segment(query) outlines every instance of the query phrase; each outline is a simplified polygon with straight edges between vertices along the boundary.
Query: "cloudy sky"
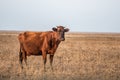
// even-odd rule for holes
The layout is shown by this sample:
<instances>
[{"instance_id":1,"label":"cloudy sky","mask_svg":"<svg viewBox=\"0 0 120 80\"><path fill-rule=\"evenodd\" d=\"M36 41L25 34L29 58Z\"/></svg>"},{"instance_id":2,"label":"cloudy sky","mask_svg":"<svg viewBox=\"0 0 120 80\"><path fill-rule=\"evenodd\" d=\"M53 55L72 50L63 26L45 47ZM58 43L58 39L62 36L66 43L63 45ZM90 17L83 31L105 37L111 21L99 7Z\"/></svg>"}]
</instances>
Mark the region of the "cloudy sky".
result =
<instances>
[{"instance_id":1,"label":"cloudy sky","mask_svg":"<svg viewBox=\"0 0 120 80\"><path fill-rule=\"evenodd\" d=\"M42 31L51 30L51 28L56 26L58 25L62 25L67 27L70 28L71 31L84 32L120 32L120 0L0 0L0 30L27 30Z\"/></svg>"}]
</instances>

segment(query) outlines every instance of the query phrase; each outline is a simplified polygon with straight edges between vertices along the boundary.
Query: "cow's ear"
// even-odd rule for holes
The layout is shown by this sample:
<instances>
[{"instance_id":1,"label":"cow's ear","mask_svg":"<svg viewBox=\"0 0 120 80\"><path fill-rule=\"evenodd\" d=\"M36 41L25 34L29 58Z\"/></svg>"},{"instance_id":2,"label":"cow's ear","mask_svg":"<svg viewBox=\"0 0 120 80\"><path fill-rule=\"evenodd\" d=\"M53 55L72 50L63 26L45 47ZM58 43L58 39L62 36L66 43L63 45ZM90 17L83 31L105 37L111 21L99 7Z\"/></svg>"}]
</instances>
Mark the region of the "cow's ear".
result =
<instances>
[{"instance_id":1,"label":"cow's ear","mask_svg":"<svg viewBox=\"0 0 120 80\"><path fill-rule=\"evenodd\" d=\"M68 32L70 30L67 28L63 30L66 32Z\"/></svg>"},{"instance_id":2,"label":"cow's ear","mask_svg":"<svg viewBox=\"0 0 120 80\"><path fill-rule=\"evenodd\" d=\"M57 31L57 28L53 27L52 29L53 31Z\"/></svg>"}]
</instances>

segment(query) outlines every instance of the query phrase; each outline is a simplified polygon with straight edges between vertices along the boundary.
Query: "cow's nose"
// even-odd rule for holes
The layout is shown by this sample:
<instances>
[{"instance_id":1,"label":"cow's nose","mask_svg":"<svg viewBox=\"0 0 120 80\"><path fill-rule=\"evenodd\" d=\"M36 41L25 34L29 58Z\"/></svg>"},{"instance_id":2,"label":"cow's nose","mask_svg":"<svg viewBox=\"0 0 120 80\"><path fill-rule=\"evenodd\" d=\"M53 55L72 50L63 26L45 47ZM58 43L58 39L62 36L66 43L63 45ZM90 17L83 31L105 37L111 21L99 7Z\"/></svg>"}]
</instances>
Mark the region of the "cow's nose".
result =
<instances>
[{"instance_id":1,"label":"cow's nose","mask_svg":"<svg viewBox=\"0 0 120 80\"><path fill-rule=\"evenodd\" d=\"M63 41L66 39L64 38L59 39L62 41Z\"/></svg>"}]
</instances>

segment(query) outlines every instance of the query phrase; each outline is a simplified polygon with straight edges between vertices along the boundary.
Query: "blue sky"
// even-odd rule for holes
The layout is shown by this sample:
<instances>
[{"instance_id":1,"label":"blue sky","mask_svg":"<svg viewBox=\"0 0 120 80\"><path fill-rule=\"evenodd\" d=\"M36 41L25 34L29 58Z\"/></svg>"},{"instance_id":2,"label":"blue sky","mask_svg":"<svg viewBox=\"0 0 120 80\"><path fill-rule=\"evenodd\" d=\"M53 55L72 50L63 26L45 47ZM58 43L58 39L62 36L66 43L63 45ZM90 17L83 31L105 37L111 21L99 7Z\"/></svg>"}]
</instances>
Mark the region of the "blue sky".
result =
<instances>
[{"instance_id":1,"label":"blue sky","mask_svg":"<svg viewBox=\"0 0 120 80\"><path fill-rule=\"evenodd\" d=\"M62 25L66 27L70 28L70 31L85 32L120 32L120 0L0 0L0 30L22 30L26 31L27 30L42 31L51 30L51 28L56 26L58 25Z\"/></svg>"}]
</instances>

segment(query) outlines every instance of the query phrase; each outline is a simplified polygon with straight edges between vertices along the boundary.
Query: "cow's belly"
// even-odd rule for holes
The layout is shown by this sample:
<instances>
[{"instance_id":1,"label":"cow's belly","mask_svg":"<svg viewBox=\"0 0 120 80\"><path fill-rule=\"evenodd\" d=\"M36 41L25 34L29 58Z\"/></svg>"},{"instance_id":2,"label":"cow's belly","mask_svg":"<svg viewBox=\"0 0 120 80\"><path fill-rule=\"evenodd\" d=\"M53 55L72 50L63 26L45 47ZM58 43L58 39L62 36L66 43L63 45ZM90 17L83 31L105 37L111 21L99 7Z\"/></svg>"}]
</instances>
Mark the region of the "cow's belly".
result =
<instances>
[{"instance_id":1,"label":"cow's belly","mask_svg":"<svg viewBox=\"0 0 120 80\"><path fill-rule=\"evenodd\" d=\"M41 51L35 52L37 51L33 52L29 51L25 53L27 53L27 56L34 55L39 56L37 55L42 55L42 52Z\"/></svg>"},{"instance_id":2,"label":"cow's belly","mask_svg":"<svg viewBox=\"0 0 120 80\"><path fill-rule=\"evenodd\" d=\"M27 56L34 55L42 55L42 53L39 48L40 47L37 47L33 45L34 46L26 46L24 47L25 51L27 54Z\"/></svg>"},{"instance_id":3,"label":"cow's belly","mask_svg":"<svg viewBox=\"0 0 120 80\"><path fill-rule=\"evenodd\" d=\"M37 56L42 55L42 52L40 51L36 53L31 53L31 55L36 55Z\"/></svg>"}]
</instances>

